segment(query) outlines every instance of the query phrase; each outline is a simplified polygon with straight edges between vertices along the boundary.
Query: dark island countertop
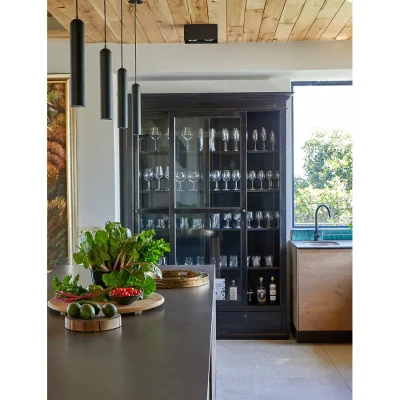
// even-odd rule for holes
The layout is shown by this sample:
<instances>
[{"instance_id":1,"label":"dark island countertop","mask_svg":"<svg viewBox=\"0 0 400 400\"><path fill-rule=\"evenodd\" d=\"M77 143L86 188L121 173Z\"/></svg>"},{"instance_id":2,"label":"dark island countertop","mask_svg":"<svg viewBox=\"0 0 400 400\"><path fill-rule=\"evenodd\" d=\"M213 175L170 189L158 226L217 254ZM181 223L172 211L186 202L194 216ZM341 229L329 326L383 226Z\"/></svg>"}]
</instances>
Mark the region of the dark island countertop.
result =
<instances>
[{"instance_id":1,"label":"dark island countertop","mask_svg":"<svg viewBox=\"0 0 400 400\"><path fill-rule=\"evenodd\" d=\"M67 400L80 399L113 400L124 400L133 398L147 400L171 399L176 400L209 400L210 370L210 362L215 344L215 315L214 266L190 266L191 270L209 273L210 284L192 288L156 290L165 297L165 303L157 308L143 312L141 315L122 315L122 328L103 332L85 333L68 331L64 326L64 317L52 310L48 309L48 335L47 339L48 373L48 399ZM67 266L54 269L48 276L48 300L55 295L50 282L55 275L62 277L69 273L80 274L80 283L85 286L91 283L89 272L81 266ZM168 266L163 269L173 269Z\"/></svg>"}]
</instances>

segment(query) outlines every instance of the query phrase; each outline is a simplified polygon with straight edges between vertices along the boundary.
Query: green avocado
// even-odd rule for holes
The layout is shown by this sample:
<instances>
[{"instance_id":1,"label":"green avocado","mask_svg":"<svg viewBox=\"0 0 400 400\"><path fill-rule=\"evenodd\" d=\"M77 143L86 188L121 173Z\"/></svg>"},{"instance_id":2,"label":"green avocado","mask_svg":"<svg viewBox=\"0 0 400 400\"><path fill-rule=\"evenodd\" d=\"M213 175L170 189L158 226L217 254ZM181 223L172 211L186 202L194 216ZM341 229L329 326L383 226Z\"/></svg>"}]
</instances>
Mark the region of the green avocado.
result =
<instances>
[{"instance_id":1,"label":"green avocado","mask_svg":"<svg viewBox=\"0 0 400 400\"><path fill-rule=\"evenodd\" d=\"M102 311L105 316L109 318L110 318L116 315L117 311L117 309L115 305L111 303L107 303L102 306Z\"/></svg>"},{"instance_id":2,"label":"green avocado","mask_svg":"<svg viewBox=\"0 0 400 400\"><path fill-rule=\"evenodd\" d=\"M95 311L95 315L98 315L101 309L99 305L95 302L84 300L82 300L77 303L81 305L88 304L92 306L93 307Z\"/></svg>"},{"instance_id":3,"label":"green avocado","mask_svg":"<svg viewBox=\"0 0 400 400\"><path fill-rule=\"evenodd\" d=\"M80 316L81 318L89 320L94 318L95 316L95 310L92 305L88 304L83 304L80 309Z\"/></svg>"},{"instance_id":4,"label":"green avocado","mask_svg":"<svg viewBox=\"0 0 400 400\"><path fill-rule=\"evenodd\" d=\"M81 305L77 303L72 303L68 305L67 312L68 316L75 318L80 316L80 313Z\"/></svg>"}]
</instances>

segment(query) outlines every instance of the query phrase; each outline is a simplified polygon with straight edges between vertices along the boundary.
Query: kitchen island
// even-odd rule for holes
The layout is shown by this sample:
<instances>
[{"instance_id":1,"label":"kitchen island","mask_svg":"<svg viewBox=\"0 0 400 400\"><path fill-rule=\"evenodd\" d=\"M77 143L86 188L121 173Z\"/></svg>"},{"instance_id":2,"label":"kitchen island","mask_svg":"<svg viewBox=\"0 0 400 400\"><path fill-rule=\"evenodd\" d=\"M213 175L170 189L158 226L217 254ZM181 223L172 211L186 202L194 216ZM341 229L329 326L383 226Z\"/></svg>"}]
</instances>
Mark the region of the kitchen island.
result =
<instances>
[{"instance_id":1,"label":"kitchen island","mask_svg":"<svg viewBox=\"0 0 400 400\"><path fill-rule=\"evenodd\" d=\"M101 332L85 333L68 331L64 326L64 316L48 308L47 366L48 370L48 399L67 400L83 398L101 400L124 400L133 398L145 400L171 399L176 400L215 400L215 311L214 266L191 266L190 270L208 273L210 281L208 285L190 288L156 290L166 298L164 304L157 308L143 312L141 315L122 315L122 328ZM85 286L91 283L90 273L81 266L65 266L54 269L48 276L48 299L54 296L51 280L56 275L60 278L69 273L80 275L80 283ZM174 267L168 266L163 269L187 269L183 266Z\"/></svg>"}]
</instances>

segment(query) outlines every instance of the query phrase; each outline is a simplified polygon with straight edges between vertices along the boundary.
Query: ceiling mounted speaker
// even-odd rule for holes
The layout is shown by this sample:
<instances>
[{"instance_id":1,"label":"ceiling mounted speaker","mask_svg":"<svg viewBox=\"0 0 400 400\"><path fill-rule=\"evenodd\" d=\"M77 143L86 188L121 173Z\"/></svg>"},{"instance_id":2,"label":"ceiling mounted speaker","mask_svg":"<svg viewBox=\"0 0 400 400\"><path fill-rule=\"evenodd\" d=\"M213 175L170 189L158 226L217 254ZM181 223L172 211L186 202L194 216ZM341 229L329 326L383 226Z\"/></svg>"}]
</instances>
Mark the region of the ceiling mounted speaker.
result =
<instances>
[{"instance_id":1,"label":"ceiling mounted speaker","mask_svg":"<svg viewBox=\"0 0 400 400\"><path fill-rule=\"evenodd\" d=\"M184 39L186 44L209 44L218 43L218 24L185 24L184 27Z\"/></svg>"}]
</instances>

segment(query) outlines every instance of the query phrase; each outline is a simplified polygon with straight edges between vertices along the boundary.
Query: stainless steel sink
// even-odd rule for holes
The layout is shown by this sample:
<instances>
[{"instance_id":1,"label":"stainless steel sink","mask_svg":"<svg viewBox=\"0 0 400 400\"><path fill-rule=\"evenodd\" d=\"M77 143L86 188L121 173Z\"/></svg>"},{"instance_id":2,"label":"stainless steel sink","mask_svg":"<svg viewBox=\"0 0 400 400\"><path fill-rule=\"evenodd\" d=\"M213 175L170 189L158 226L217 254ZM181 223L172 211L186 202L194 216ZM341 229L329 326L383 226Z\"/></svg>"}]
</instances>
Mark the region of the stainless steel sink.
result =
<instances>
[{"instance_id":1,"label":"stainless steel sink","mask_svg":"<svg viewBox=\"0 0 400 400\"><path fill-rule=\"evenodd\" d=\"M341 245L337 242L331 241L303 241L302 243L307 246L312 247L322 247L337 246Z\"/></svg>"}]
</instances>

